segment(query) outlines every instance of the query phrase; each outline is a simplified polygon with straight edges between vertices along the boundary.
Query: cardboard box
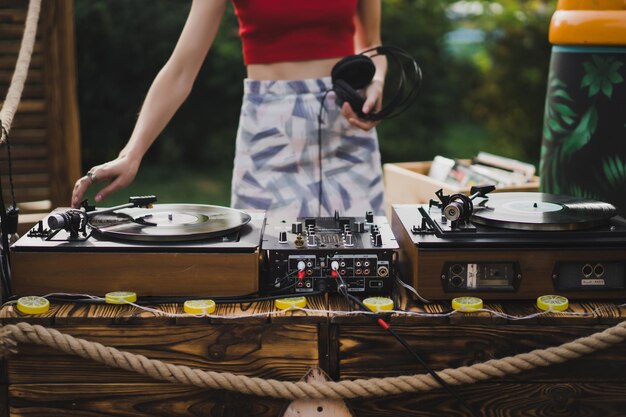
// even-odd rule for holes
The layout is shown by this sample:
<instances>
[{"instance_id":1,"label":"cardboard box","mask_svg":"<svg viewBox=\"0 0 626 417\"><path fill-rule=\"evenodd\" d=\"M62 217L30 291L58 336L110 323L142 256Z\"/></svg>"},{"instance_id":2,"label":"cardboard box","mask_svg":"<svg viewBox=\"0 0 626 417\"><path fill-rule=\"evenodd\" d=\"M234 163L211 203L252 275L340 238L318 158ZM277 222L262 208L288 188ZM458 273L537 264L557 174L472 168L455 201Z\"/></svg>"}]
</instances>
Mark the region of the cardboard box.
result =
<instances>
[{"instance_id":1,"label":"cardboard box","mask_svg":"<svg viewBox=\"0 0 626 417\"><path fill-rule=\"evenodd\" d=\"M431 161L426 162L415 162L393 163L384 164L383 168L384 174L386 208L386 212L389 218L391 216L391 204L423 204L427 203L432 199L436 199L435 192L442 188L445 195L446 194L464 193L468 195L470 188L460 188L428 177ZM505 192L538 191L539 187L539 178L535 176L533 181L516 186L499 188L494 192Z\"/></svg>"}]
</instances>

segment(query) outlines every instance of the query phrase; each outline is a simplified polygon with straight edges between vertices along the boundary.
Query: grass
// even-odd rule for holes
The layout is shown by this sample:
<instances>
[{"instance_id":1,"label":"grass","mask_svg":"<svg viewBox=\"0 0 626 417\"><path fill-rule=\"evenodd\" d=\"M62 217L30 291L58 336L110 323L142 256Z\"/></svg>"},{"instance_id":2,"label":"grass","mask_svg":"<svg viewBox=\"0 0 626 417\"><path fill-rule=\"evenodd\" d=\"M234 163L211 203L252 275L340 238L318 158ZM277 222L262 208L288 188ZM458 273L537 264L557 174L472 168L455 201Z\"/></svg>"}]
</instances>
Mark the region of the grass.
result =
<instances>
[{"instance_id":1,"label":"grass","mask_svg":"<svg viewBox=\"0 0 626 417\"><path fill-rule=\"evenodd\" d=\"M184 169L175 169L167 170L160 166L152 165L143 165L140 170L134 182L127 188L119 191L102 202L101 206L112 206L127 203L130 196L141 195L156 195L159 203L190 203L228 206L230 201L231 170L216 171L208 168L204 171ZM97 189L91 188L87 196L92 203Z\"/></svg>"}]
</instances>

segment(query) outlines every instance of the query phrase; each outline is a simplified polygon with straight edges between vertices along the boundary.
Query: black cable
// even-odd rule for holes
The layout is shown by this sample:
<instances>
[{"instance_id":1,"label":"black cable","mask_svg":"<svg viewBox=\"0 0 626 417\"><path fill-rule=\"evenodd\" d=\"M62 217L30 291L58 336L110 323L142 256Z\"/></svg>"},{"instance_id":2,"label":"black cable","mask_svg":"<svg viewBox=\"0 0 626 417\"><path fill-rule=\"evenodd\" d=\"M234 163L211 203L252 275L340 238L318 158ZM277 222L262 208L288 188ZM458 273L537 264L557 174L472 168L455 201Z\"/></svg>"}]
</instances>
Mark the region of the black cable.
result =
<instances>
[{"instance_id":1,"label":"black cable","mask_svg":"<svg viewBox=\"0 0 626 417\"><path fill-rule=\"evenodd\" d=\"M6 207L4 200L4 194L2 185L2 181L0 181L0 245L1 280L4 294L7 298L11 296L11 278L8 233L8 219ZM2 130L5 134L7 146L9 142L8 137L8 132L3 125ZM11 163L10 152L9 155L9 170L10 178L12 178L11 172ZM12 187L12 179L11 180L11 189Z\"/></svg>"},{"instance_id":2,"label":"black cable","mask_svg":"<svg viewBox=\"0 0 626 417\"><path fill-rule=\"evenodd\" d=\"M421 357L406 340L399 334L380 316L374 316L375 319L378 325L390 333L429 374L450 394L471 413L472 416L478 417L481 415L461 397L457 392L452 389L450 385L441 378ZM353 302L365 311L371 311L368 307L364 305L362 301L356 297L348 293L348 287L338 271L335 271L341 283L337 288L340 293L345 297L348 302L352 301Z\"/></svg>"},{"instance_id":3,"label":"black cable","mask_svg":"<svg viewBox=\"0 0 626 417\"><path fill-rule=\"evenodd\" d=\"M13 204L13 208L17 207L14 187L13 176L12 157L8 131L2 125L2 130L5 134L5 139L7 147L8 165L8 170L10 190Z\"/></svg>"},{"instance_id":4,"label":"black cable","mask_svg":"<svg viewBox=\"0 0 626 417\"><path fill-rule=\"evenodd\" d=\"M322 114L324 109L324 105L327 95L334 89L330 89L325 91L322 97L320 105L320 110L318 114L318 152L319 174L318 204L318 217L321 217L323 192L323 187L322 152Z\"/></svg>"}]
</instances>

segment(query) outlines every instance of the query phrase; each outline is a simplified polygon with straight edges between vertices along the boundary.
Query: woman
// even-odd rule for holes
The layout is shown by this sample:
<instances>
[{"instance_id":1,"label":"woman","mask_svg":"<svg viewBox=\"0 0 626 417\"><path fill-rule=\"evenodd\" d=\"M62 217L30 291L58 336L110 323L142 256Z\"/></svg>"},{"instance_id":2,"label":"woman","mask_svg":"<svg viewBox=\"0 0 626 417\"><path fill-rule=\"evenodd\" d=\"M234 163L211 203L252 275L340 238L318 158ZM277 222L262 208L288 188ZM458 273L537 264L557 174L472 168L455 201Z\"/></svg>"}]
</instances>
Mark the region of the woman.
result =
<instances>
[{"instance_id":1,"label":"woman","mask_svg":"<svg viewBox=\"0 0 626 417\"><path fill-rule=\"evenodd\" d=\"M331 92L330 71L342 57L380 45L380 0L233 0L239 23L248 78L244 82L244 97L237 139L231 205L236 208L260 208L268 211L268 215L292 218L299 216L325 216L338 211L343 215L363 215L367 209L382 215L383 198L380 156L374 127L378 122L360 119L347 102L339 108ZM228 0L194 0L187 20L173 53L150 87L131 137L116 159L93 168L75 183L71 205L77 208L87 189L95 182L110 182L94 197L98 203L114 192L128 185L135 177L143 156L188 95L216 34ZM376 71L373 80L364 90L365 102L361 111L367 113L380 110L386 65L384 57L374 57Z\"/></svg>"}]
</instances>

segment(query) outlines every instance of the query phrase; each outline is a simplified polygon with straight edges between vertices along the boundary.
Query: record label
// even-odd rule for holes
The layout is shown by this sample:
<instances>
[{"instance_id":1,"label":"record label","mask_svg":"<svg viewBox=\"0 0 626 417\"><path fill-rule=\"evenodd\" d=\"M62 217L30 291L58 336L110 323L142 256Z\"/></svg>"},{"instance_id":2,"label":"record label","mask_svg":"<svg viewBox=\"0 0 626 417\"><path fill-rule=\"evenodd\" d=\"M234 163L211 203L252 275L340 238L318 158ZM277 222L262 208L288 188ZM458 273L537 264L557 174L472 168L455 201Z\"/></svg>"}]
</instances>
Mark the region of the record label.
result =
<instances>
[{"instance_id":1,"label":"record label","mask_svg":"<svg viewBox=\"0 0 626 417\"><path fill-rule=\"evenodd\" d=\"M560 231L591 228L607 223L611 217L618 215L615 207L608 203L591 200L583 200L576 197L532 192L519 192L517 193L498 193L490 194L488 200L478 206L471 218L471 222L489 226L508 229L523 230Z\"/></svg>"},{"instance_id":2,"label":"record label","mask_svg":"<svg viewBox=\"0 0 626 417\"><path fill-rule=\"evenodd\" d=\"M238 230L251 220L251 216L245 212L225 207L206 205L184 204L162 204L149 208L133 208L120 210L114 213L96 214L90 218L89 224L98 233L106 237L126 240L149 241L184 241L205 239L228 235Z\"/></svg>"}]
</instances>

